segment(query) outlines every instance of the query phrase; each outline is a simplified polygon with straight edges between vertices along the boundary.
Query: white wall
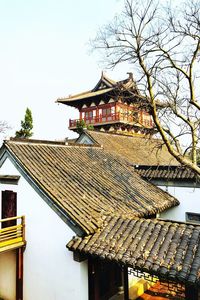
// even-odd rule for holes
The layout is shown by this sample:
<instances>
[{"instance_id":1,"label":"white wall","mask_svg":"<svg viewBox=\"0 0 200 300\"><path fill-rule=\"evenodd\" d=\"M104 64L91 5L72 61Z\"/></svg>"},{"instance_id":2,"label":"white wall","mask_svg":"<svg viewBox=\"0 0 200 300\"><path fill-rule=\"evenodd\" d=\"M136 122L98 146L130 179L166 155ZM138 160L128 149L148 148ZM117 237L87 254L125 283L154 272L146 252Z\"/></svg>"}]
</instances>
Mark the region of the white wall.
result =
<instances>
[{"instance_id":1,"label":"white wall","mask_svg":"<svg viewBox=\"0 0 200 300\"><path fill-rule=\"evenodd\" d=\"M13 251L5 252L0 254L0 298L8 299L11 300L15 300L16 298L16 254L15 250L11 250Z\"/></svg>"},{"instance_id":2,"label":"white wall","mask_svg":"<svg viewBox=\"0 0 200 300\"><path fill-rule=\"evenodd\" d=\"M200 188L190 187L169 187L167 188L163 186L158 186L164 190L166 190L180 201L180 205L174 208L172 208L160 214L160 217L166 219L181 221L186 221L186 218L185 213L188 212L200 213Z\"/></svg>"},{"instance_id":3,"label":"white wall","mask_svg":"<svg viewBox=\"0 0 200 300\"><path fill-rule=\"evenodd\" d=\"M69 300L84 300L88 299L88 285L87 262L80 263L73 261L73 254L66 249L66 244L75 234L46 203L27 182L22 176L17 186L13 186L13 190L17 191L17 215L25 215L26 219L26 234L27 246L24 255L24 300ZM21 175L7 158L0 170L0 174L15 175ZM7 185L1 185L1 190L10 189Z\"/></svg>"}]
</instances>

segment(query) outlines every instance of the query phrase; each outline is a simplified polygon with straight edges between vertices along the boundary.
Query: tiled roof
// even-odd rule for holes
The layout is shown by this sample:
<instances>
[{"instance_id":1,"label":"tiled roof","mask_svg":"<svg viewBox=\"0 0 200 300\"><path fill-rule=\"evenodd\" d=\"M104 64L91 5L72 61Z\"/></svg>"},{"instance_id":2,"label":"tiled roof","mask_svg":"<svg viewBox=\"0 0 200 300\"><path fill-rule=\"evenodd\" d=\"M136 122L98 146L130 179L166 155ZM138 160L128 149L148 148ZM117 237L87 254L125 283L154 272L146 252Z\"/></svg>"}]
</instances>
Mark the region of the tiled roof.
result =
<instances>
[{"instance_id":1,"label":"tiled roof","mask_svg":"<svg viewBox=\"0 0 200 300\"><path fill-rule=\"evenodd\" d=\"M161 278L182 283L186 282L189 284L200 284L199 280L200 276L200 226L191 225L183 223L178 223L167 221L163 221L155 219L132 219L108 216L105 220L102 228L97 231L94 235L90 235L83 238L75 238L68 243L67 248L73 251L78 251L84 254L96 256L102 259L114 261L120 264L128 266L141 271L156 275Z\"/></svg>"},{"instance_id":2,"label":"tiled roof","mask_svg":"<svg viewBox=\"0 0 200 300\"><path fill-rule=\"evenodd\" d=\"M94 131L87 131L86 135L87 134L97 143L103 146L104 149L114 154L117 154L128 160L135 165L178 165L178 163L169 153L166 147L161 140L150 137L127 136L118 134L107 133Z\"/></svg>"},{"instance_id":3,"label":"tiled roof","mask_svg":"<svg viewBox=\"0 0 200 300\"><path fill-rule=\"evenodd\" d=\"M114 213L129 216L146 216L160 212L166 209L179 204L178 200L168 194L160 189L144 180L123 160L105 151L101 148L91 147L67 146L59 143L55 144L49 143L36 142L29 140L25 141L16 141L15 140L5 142L2 151L6 150L18 164L50 198L66 212L67 216L77 224L87 233L92 233L101 225L103 213Z\"/></svg>"},{"instance_id":4,"label":"tiled roof","mask_svg":"<svg viewBox=\"0 0 200 300\"><path fill-rule=\"evenodd\" d=\"M106 88L106 89L95 91L89 91L81 93L74 95L68 97L62 98L57 99L57 102L59 103L63 103L70 104L68 103L73 102L75 101L84 99L93 97L105 94L113 90L113 88Z\"/></svg>"},{"instance_id":5,"label":"tiled roof","mask_svg":"<svg viewBox=\"0 0 200 300\"><path fill-rule=\"evenodd\" d=\"M194 172L191 170L185 167L181 166L149 166L139 165L135 167L135 169L143 178L151 180L156 179L163 180L161 179L168 180L188 180L188 181L192 180L193 182L198 179Z\"/></svg>"},{"instance_id":6,"label":"tiled roof","mask_svg":"<svg viewBox=\"0 0 200 300\"><path fill-rule=\"evenodd\" d=\"M99 81L95 87L91 90L80 93L75 95L71 95L67 97L57 99L57 102L70 105L71 102L73 106L73 102L81 100L88 98L94 97L105 94L114 90L115 92L117 91L121 93L123 91L131 90L133 96L133 93L138 96L140 96L138 93L135 81L133 80L132 76L127 79L119 81L118 82L113 80L109 78L103 73ZM144 101L144 97L141 97L141 101L143 99Z\"/></svg>"}]
</instances>

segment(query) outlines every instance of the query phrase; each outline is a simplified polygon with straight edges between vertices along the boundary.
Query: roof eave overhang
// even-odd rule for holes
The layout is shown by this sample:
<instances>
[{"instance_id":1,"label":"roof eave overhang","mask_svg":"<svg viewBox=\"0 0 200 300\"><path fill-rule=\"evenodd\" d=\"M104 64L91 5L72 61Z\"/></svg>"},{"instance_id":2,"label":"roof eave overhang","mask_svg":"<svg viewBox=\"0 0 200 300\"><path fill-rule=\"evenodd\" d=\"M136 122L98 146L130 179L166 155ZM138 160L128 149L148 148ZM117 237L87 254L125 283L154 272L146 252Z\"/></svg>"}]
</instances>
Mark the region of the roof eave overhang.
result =
<instances>
[{"instance_id":1,"label":"roof eave overhang","mask_svg":"<svg viewBox=\"0 0 200 300\"><path fill-rule=\"evenodd\" d=\"M78 236L84 236L90 232L87 232L78 224L73 220L70 217L65 210L48 195L42 188L43 187L39 187L37 183L34 179L25 169L18 160L9 149L4 146L3 146L1 150L0 151L0 168L8 157L22 176L34 189L41 197L55 212Z\"/></svg>"},{"instance_id":2,"label":"roof eave overhang","mask_svg":"<svg viewBox=\"0 0 200 300\"><path fill-rule=\"evenodd\" d=\"M104 95L114 90L114 88L108 88L104 90L100 90L95 92L86 93L88 94L81 96L80 95L76 97L75 96L70 98L59 98L55 101L58 103L60 103L71 106L74 106L80 103L81 100L81 102L85 101L90 100L94 98L96 98L102 95Z\"/></svg>"},{"instance_id":3,"label":"roof eave overhang","mask_svg":"<svg viewBox=\"0 0 200 300\"><path fill-rule=\"evenodd\" d=\"M66 245L66 247L67 249L75 254L77 253L83 257L84 259L85 260L91 258L96 258L100 260L101 261L118 263L117 264L123 268L125 268L124 267L132 269L136 272L138 271L141 273L139 274L144 273L145 275L144 277L148 274L156 277L163 282L167 282L176 284L180 284L183 285L188 284L191 286L200 287L200 280L198 280L195 282L191 282L184 279L182 280L172 277L166 277L162 275L158 272L152 272L152 270L148 270L141 268L132 268L134 267L130 264L126 262L113 259L113 260L107 258L103 258L102 255L86 253L86 252L78 250L74 250L72 249L68 246L70 242Z\"/></svg>"}]
</instances>

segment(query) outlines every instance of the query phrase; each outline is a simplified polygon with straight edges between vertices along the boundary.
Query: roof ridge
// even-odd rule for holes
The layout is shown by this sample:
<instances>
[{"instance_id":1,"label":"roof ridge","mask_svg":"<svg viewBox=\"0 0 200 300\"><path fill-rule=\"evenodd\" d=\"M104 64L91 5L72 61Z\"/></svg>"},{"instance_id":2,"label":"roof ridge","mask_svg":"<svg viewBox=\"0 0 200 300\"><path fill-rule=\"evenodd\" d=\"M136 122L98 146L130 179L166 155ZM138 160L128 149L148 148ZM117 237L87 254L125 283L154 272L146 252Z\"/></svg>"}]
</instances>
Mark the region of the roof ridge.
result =
<instances>
[{"instance_id":1,"label":"roof ridge","mask_svg":"<svg viewBox=\"0 0 200 300\"><path fill-rule=\"evenodd\" d=\"M67 145L67 141L63 140L64 141L48 140L36 139L20 138L19 138L12 137L8 140L3 141L6 143L10 143L14 142L16 143L37 144L48 144L63 145Z\"/></svg>"},{"instance_id":2,"label":"roof ridge","mask_svg":"<svg viewBox=\"0 0 200 300\"><path fill-rule=\"evenodd\" d=\"M150 170L148 169L157 170L164 170L162 169L170 170L168 169L175 170L173 169L186 170L186 169L190 171L192 170L187 167L188 166L180 165L171 165L167 164L163 165L165 164L155 165L148 165L136 164L135 167L137 169Z\"/></svg>"},{"instance_id":3,"label":"roof ridge","mask_svg":"<svg viewBox=\"0 0 200 300\"><path fill-rule=\"evenodd\" d=\"M14 143L17 144L23 144L28 145L26 144L38 145L55 146L73 147L76 148L101 148L103 147L99 144L90 145L86 144L78 144L74 142L67 141L60 141L44 140L32 139L14 138L10 138L10 140L5 140L4 143L5 145Z\"/></svg>"},{"instance_id":4,"label":"roof ridge","mask_svg":"<svg viewBox=\"0 0 200 300\"><path fill-rule=\"evenodd\" d=\"M110 83L112 85L116 85L117 83L118 82L110 78L103 72L102 73L101 80L105 80L109 82L107 83Z\"/></svg>"},{"instance_id":5,"label":"roof ridge","mask_svg":"<svg viewBox=\"0 0 200 300\"><path fill-rule=\"evenodd\" d=\"M89 130L87 129L86 131L88 134L93 133L102 134L116 136L120 136L130 138L138 138L148 140L152 140L158 142L156 141L161 141L162 143L162 139L154 138L152 136L148 137L147 135L141 135L143 136L137 135L139 136L133 135L131 135L120 133L106 132L93 130Z\"/></svg>"},{"instance_id":6,"label":"roof ridge","mask_svg":"<svg viewBox=\"0 0 200 300\"><path fill-rule=\"evenodd\" d=\"M56 102L60 101L58 100L72 99L79 96L87 94L91 92L91 90L89 90L75 94L71 95L70 93L68 96L69 97L62 97L57 99Z\"/></svg>"},{"instance_id":7,"label":"roof ridge","mask_svg":"<svg viewBox=\"0 0 200 300\"><path fill-rule=\"evenodd\" d=\"M192 222L186 221L188 222L182 221L169 219L157 218L147 218L135 216L135 215L130 213L130 211L128 214L124 214L120 212L115 212L111 213L104 213L104 220L102 221L106 222L107 217L118 218L125 220L137 220L158 223L162 223L160 222L167 223L187 225L189 226L190 225L196 227L200 227L200 224L198 223ZM105 226L103 222L102 225L103 226Z\"/></svg>"},{"instance_id":8,"label":"roof ridge","mask_svg":"<svg viewBox=\"0 0 200 300\"><path fill-rule=\"evenodd\" d=\"M192 222L188 221L187 222L175 220L167 219L157 218L155 219L150 219L151 220L157 220L158 224L160 222L168 223L184 225L188 225L188 226L190 225L196 227L200 227L199 223ZM146 220L150 220L148 219L146 219Z\"/></svg>"}]
</instances>

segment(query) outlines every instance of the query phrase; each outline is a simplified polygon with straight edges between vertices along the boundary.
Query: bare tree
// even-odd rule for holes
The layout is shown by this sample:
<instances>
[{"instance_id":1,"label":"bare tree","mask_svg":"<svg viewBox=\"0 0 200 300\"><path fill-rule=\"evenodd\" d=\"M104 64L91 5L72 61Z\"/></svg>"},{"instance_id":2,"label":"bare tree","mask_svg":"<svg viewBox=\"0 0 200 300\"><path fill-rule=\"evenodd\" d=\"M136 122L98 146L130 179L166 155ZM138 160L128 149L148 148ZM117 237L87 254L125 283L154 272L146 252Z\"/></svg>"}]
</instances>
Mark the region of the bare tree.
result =
<instances>
[{"instance_id":1,"label":"bare tree","mask_svg":"<svg viewBox=\"0 0 200 300\"><path fill-rule=\"evenodd\" d=\"M10 129L10 127L6 121L0 121L0 146L1 144L3 139L3 135Z\"/></svg>"},{"instance_id":2,"label":"bare tree","mask_svg":"<svg viewBox=\"0 0 200 300\"><path fill-rule=\"evenodd\" d=\"M7 122L5 121L0 121L0 134L4 134L9 128L10 130L10 128Z\"/></svg>"},{"instance_id":3,"label":"bare tree","mask_svg":"<svg viewBox=\"0 0 200 300\"><path fill-rule=\"evenodd\" d=\"M200 57L200 1L191 0L187 2L180 1L173 7L169 5L163 6L163 1L147 0L142 1L124 0L124 11L117 16L113 21L99 30L96 37L92 42L92 47L101 51L104 55L107 66L112 68L121 63L128 63L132 65L134 75L141 93L149 100L151 111L155 125L170 153L182 164L190 168L200 175L200 168L197 162L197 154L199 153L200 123L200 83L199 79L200 67L199 61ZM157 110L157 99L163 103L163 109Z\"/></svg>"}]
</instances>

